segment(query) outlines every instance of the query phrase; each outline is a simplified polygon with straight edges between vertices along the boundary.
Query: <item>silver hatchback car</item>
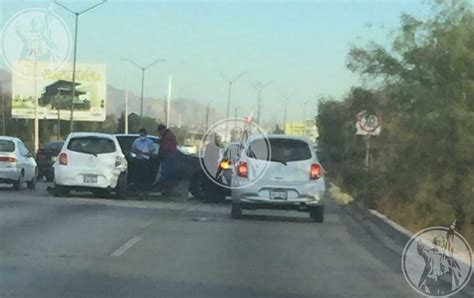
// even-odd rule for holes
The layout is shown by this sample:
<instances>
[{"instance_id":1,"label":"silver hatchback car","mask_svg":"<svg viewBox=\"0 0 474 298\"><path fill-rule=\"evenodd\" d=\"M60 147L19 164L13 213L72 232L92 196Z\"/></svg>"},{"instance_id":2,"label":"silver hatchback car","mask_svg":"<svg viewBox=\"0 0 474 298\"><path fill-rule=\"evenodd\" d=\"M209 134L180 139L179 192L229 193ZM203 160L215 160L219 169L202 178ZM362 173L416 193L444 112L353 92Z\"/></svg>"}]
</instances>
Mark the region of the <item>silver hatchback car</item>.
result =
<instances>
[{"instance_id":1,"label":"silver hatchback car","mask_svg":"<svg viewBox=\"0 0 474 298\"><path fill-rule=\"evenodd\" d=\"M281 135L254 135L244 143L238 159L234 166L232 181L232 209L231 214L234 219L242 218L242 209L285 209L308 212L314 222L324 222L324 208L326 187L323 170L315 151L309 141L302 137Z\"/></svg>"}]
</instances>

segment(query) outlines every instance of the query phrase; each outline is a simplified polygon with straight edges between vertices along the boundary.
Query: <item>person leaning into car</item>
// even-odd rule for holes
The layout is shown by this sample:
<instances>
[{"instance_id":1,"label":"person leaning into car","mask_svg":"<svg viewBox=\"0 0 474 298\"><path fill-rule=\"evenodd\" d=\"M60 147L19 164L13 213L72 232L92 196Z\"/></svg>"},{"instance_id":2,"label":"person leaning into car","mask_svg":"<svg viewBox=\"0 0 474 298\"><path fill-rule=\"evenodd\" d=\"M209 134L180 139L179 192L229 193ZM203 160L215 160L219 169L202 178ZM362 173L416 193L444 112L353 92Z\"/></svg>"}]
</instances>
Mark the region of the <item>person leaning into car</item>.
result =
<instances>
[{"instance_id":1,"label":"person leaning into car","mask_svg":"<svg viewBox=\"0 0 474 298\"><path fill-rule=\"evenodd\" d=\"M150 172L151 172L149 159L154 149L154 141L147 137L147 132L145 128L141 128L139 132L139 137L133 142L132 147L132 152L136 153L136 158L135 177L137 182L146 184L151 182Z\"/></svg>"}]
</instances>

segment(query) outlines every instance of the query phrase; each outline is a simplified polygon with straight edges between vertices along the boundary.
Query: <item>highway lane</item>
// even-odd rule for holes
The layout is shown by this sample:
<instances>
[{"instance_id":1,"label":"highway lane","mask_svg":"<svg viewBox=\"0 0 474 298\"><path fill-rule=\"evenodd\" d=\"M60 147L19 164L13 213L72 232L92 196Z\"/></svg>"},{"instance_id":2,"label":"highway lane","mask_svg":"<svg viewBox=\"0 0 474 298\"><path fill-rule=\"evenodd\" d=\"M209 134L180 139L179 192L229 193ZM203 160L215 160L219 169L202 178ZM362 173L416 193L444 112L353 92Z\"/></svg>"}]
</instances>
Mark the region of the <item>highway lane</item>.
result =
<instances>
[{"instance_id":1,"label":"highway lane","mask_svg":"<svg viewBox=\"0 0 474 298\"><path fill-rule=\"evenodd\" d=\"M417 297L416 293L407 285L401 273L399 256L374 239L360 226L330 201L325 224L312 223L305 213L250 211L243 221L230 220L228 205L205 205L192 201L183 203L157 202L118 201L87 198L51 198L41 185L39 190L16 193L6 189L0 189L0 297L311 297Z\"/></svg>"}]
</instances>

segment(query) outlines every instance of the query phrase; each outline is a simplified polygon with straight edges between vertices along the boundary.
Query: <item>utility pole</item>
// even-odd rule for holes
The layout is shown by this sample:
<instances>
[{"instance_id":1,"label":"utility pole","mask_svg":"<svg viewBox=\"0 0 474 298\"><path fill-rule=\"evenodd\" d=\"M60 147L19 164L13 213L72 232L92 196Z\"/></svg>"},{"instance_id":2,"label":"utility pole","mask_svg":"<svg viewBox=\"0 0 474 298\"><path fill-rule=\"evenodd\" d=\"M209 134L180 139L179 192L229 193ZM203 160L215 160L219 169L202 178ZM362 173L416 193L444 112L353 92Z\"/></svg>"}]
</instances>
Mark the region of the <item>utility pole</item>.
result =
<instances>
[{"instance_id":1,"label":"utility pole","mask_svg":"<svg viewBox=\"0 0 474 298\"><path fill-rule=\"evenodd\" d=\"M4 82L0 81L0 93L2 105L2 135L6 136L6 128L5 111L5 101L3 93L3 83Z\"/></svg>"},{"instance_id":2,"label":"utility pole","mask_svg":"<svg viewBox=\"0 0 474 298\"><path fill-rule=\"evenodd\" d=\"M75 16L75 35L74 40L73 61L72 84L72 93L70 113L70 132L74 132L74 118L73 120L74 106L75 90L76 82L76 69L77 49L78 27L79 16L107 2L107 0L101 1L101 2L90 7L82 11L78 12L74 11L62 4L56 0L55 3L62 7Z\"/></svg>"},{"instance_id":3,"label":"utility pole","mask_svg":"<svg viewBox=\"0 0 474 298\"><path fill-rule=\"evenodd\" d=\"M129 130L128 119L129 110L128 112L128 77L125 73L125 86L126 90L125 91L125 99L124 124L124 133L127 134L128 134Z\"/></svg>"},{"instance_id":4,"label":"utility pole","mask_svg":"<svg viewBox=\"0 0 474 298\"><path fill-rule=\"evenodd\" d=\"M58 107L57 113L58 111L57 124L57 140L60 140L61 138L61 129L60 110Z\"/></svg>"},{"instance_id":5,"label":"utility pole","mask_svg":"<svg viewBox=\"0 0 474 298\"><path fill-rule=\"evenodd\" d=\"M285 97L284 109L283 126L283 132L284 130L286 134L286 130L287 114L287 109L289 98L287 97Z\"/></svg>"},{"instance_id":6,"label":"utility pole","mask_svg":"<svg viewBox=\"0 0 474 298\"><path fill-rule=\"evenodd\" d=\"M205 131L207 132L209 123L209 116L210 106L211 105L207 104L206 113Z\"/></svg>"},{"instance_id":7,"label":"utility pole","mask_svg":"<svg viewBox=\"0 0 474 298\"><path fill-rule=\"evenodd\" d=\"M262 90L272 83L272 81L269 81L265 83L263 83L259 81L257 81L254 85L254 86L257 90L257 117L256 121L257 125L260 125L261 112L262 104L262 100L261 96Z\"/></svg>"}]
</instances>

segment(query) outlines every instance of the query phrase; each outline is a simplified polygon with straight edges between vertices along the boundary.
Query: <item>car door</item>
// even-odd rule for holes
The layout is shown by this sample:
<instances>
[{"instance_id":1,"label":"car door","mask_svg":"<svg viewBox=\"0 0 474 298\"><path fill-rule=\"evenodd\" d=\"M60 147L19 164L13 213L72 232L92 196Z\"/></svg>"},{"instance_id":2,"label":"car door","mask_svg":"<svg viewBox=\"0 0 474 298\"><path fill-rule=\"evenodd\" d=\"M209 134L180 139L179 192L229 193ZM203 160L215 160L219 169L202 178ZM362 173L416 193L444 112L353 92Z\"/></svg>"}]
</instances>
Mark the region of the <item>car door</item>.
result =
<instances>
[{"instance_id":1,"label":"car door","mask_svg":"<svg viewBox=\"0 0 474 298\"><path fill-rule=\"evenodd\" d=\"M21 162L22 166L25 171L25 173L24 180L29 181L34 177L36 168L36 163L34 160L33 156L22 141L19 141L18 145L19 145L20 152L21 158Z\"/></svg>"}]
</instances>

